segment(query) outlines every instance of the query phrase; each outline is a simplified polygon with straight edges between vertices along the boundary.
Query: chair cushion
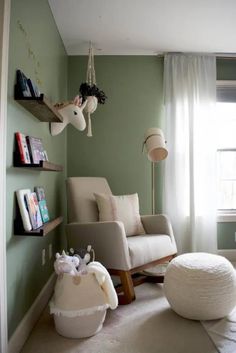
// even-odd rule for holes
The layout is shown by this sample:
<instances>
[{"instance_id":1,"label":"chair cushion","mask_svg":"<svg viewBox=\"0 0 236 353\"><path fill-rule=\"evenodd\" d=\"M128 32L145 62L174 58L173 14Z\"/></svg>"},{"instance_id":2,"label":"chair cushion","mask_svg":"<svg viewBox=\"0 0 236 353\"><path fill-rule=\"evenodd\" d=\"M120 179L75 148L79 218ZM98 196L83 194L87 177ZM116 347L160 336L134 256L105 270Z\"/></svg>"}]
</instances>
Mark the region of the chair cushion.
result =
<instances>
[{"instance_id":1,"label":"chair cushion","mask_svg":"<svg viewBox=\"0 0 236 353\"><path fill-rule=\"evenodd\" d=\"M139 212L139 203L138 194L126 195L121 196L117 196L106 194L94 193L95 198L97 202L99 213L99 221L119 221L123 222L126 234L128 236L136 235L141 234L146 234L142 224Z\"/></svg>"},{"instance_id":2,"label":"chair cushion","mask_svg":"<svg viewBox=\"0 0 236 353\"><path fill-rule=\"evenodd\" d=\"M71 177L67 179L67 186L68 208L68 223L76 222L80 222L84 223L89 222L94 222L98 221L98 211L96 202L93 193L96 192L102 193L111 194L111 191L107 181L105 178L93 177Z\"/></svg>"},{"instance_id":3,"label":"chair cushion","mask_svg":"<svg viewBox=\"0 0 236 353\"><path fill-rule=\"evenodd\" d=\"M176 252L171 241L171 238L167 235L148 234L144 235L140 235L131 237L127 239L130 257L131 265L131 269L148 263L173 254Z\"/></svg>"}]
</instances>

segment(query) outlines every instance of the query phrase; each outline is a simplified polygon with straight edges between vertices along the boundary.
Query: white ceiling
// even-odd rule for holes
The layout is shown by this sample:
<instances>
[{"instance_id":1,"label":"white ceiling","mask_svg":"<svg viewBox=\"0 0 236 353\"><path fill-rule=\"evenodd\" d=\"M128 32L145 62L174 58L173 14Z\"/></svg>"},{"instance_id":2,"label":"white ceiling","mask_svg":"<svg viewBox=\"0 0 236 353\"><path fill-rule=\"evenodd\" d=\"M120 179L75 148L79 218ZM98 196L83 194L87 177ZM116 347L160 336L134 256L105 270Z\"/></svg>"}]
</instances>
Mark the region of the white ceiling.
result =
<instances>
[{"instance_id":1,"label":"white ceiling","mask_svg":"<svg viewBox=\"0 0 236 353\"><path fill-rule=\"evenodd\" d=\"M73 55L88 54L89 40L94 44L96 55L152 55L165 52L204 52L227 53L236 53L236 0L48 0L58 28L68 54Z\"/></svg>"}]
</instances>

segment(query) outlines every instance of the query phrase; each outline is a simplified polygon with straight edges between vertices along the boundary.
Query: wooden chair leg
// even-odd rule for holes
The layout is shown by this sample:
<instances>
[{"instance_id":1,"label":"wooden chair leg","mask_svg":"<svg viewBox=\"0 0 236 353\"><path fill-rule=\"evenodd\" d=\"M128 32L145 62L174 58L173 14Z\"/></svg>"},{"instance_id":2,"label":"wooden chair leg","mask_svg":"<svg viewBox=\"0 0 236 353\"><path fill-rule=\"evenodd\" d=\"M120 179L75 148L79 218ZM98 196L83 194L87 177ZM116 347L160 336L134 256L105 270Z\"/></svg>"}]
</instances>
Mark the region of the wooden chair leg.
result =
<instances>
[{"instance_id":1,"label":"wooden chair leg","mask_svg":"<svg viewBox=\"0 0 236 353\"><path fill-rule=\"evenodd\" d=\"M133 283L131 275L129 271L119 271L119 276L120 278L123 291L124 294L118 296L119 300L119 304L128 304L135 300L135 295Z\"/></svg>"}]
</instances>

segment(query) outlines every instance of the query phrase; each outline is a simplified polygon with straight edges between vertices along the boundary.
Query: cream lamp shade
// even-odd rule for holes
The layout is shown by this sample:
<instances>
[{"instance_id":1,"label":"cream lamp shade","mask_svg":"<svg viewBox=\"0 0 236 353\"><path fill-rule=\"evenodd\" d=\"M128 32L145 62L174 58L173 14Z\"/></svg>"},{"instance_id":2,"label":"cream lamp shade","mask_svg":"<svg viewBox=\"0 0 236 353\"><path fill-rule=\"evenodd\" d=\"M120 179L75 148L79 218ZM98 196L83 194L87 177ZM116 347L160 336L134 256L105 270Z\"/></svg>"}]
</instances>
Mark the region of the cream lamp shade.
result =
<instances>
[{"instance_id":1,"label":"cream lamp shade","mask_svg":"<svg viewBox=\"0 0 236 353\"><path fill-rule=\"evenodd\" d=\"M144 136L144 145L145 143L148 159L152 162L157 162L163 160L167 157L168 153L167 149L166 148L166 144L165 140L164 135L161 129L157 128L149 128L146 132Z\"/></svg>"}]
</instances>

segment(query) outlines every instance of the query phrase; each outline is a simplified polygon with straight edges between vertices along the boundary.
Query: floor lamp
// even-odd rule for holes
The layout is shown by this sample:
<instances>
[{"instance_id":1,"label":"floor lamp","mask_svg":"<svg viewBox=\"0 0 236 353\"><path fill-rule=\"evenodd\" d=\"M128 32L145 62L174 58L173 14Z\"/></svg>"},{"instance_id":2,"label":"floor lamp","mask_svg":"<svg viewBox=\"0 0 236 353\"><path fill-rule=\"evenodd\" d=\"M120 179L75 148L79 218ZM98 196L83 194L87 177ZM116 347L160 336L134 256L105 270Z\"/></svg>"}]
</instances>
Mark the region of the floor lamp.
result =
<instances>
[{"instance_id":1,"label":"floor lamp","mask_svg":"<svg viewBox=\"0 0 236 353\"><path fill-rule=\"evenodd\" d=\"M155 214L155 192L156 194L155 187L155 163L165 159L167 157L168 153L167 149L166 148L166 142L162 130L158 128L149 128L146 132L144 136L144 138L143 147L145 144L148 159L153 163L151 163L152 173L152 183L151 181L152 187L152 214Z\"/></svg>"}]
</instances>

